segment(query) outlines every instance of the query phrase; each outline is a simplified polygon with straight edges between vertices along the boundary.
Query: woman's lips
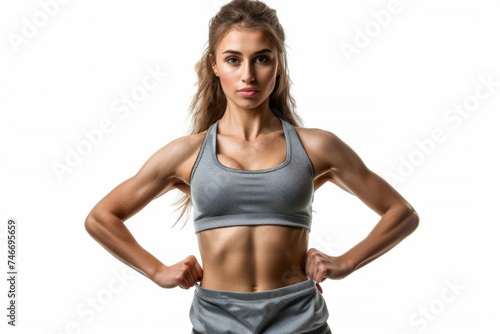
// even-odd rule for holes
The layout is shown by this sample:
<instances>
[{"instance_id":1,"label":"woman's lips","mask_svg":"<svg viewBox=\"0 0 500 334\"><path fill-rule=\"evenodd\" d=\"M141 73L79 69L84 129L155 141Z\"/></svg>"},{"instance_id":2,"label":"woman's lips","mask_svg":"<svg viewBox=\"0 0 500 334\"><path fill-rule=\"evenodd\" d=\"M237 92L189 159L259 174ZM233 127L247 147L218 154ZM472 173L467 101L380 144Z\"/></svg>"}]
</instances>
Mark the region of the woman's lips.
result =
<instances>
[{"instance_id":1,"label":"woman's lips","mask_svg":"<svg viewBox=\"0 0 500 334\"><path fill-rule=\"evenodd\" d=\"M245 97L249 97L253 96L259 92L260 91L254 90L250 91L238 91L238 93Z\"/></svg>"}]
</instances>

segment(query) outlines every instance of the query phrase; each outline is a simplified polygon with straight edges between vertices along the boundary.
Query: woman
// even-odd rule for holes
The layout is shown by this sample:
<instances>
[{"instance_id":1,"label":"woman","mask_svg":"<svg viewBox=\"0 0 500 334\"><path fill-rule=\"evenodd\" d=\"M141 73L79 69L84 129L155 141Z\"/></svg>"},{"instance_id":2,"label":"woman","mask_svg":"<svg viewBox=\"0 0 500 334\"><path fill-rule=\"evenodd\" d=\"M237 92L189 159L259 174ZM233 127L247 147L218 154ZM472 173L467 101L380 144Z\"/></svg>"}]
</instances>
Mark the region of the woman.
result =
<instances>
[{"instance_id":1,"label":"woman","mask_svg":"<svg viewBox=\"0 0 500 334\"><path fill-rule=\"evenodd\" d=\"M325 130L298 127L302 122L294 110L294 99L290 96L284 32L274 11L260 1L235 0L222 7L210 23L209 44L201 60L197 63L198 91L189 107L193 117L192 133L172 141L155 153L135 175L115 188L95 206L86 219L85 226L90 235L119 259L164 288L196 288L190 312L194 333L332 333L327 322L329 314L319 283L327 279L341 279L385 253L414 231L418 225L418 216L410 204L386 182L368 169L352 149L332 133ZM192 254L174 265L165 265L139 245L123 223L154 199L172 189L179 189L184 195L182 216L192 201L195 225L203 268ZM328 255L308 246L314 191L328 181L357 196L383 218L364 240L341 256Z\"/></svg>"}]
</instances>

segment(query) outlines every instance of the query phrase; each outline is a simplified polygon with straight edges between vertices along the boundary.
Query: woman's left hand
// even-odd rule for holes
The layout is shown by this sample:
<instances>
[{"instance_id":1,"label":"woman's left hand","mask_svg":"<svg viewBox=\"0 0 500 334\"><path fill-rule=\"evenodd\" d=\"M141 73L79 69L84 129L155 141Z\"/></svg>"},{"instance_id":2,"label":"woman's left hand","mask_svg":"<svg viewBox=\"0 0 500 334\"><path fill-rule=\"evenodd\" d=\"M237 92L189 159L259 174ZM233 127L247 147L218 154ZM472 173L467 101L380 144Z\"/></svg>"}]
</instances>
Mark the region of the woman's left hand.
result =
<instances>
[{"instance_id":1,"label":"woman's left hand","mask_svg":"<svg viewBox=\"0 0 500 334\"><path fill-rule=\"evenodd\" d=\"M310 248L307 253L304 272L307 276L315 281L318 288L322 293L322 290L319 284L328 278L333 279L342 279L349 275L353 270L343 260L341 256L336 257L328 255L314 248Z\"/></svg>"}]
</instances>

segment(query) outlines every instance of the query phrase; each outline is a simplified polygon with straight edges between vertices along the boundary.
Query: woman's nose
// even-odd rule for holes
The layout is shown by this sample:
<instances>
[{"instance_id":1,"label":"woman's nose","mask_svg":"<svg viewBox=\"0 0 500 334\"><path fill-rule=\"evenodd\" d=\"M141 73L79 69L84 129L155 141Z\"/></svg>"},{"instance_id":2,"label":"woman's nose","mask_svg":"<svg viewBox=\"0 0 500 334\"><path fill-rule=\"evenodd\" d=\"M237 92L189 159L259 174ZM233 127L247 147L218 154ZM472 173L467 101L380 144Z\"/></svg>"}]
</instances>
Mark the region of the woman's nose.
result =
<instances>
[{"instance_id":1,"label":"woman's nose","mask_svg":"<svg viewBox=\"0 0 500 334\"><path fill-rule=\"evenodd\" d=\"M250 82L254 80L255 80L253 65L247 62L243 65L242 69L243 73L242 74L242 80L245 82Z\"/></svg>"}]
</instances>

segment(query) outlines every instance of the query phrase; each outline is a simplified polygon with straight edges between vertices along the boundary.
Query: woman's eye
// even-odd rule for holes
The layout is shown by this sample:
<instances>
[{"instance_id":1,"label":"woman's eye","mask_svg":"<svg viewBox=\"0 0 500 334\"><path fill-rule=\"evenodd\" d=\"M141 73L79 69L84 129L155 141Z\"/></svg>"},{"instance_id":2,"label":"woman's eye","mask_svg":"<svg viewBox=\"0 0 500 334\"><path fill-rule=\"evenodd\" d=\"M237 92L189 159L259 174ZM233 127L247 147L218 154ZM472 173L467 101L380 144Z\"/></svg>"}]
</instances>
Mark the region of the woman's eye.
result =
<instances>
[{"instance_id":1,"label":"woman's eye","mask_svg":"<svg viewBox=\"0 0 500 334\"><path fill-rule=\"evenodd\" d=\"M259 60L261 60L257 62L260 63L264 63L270 60L269 59L269 58L264 56L260 56L255 59ZM229 58L225 61L231 64L236 64L238 60L235 58Z\"/></svg>"}]
</instances>

